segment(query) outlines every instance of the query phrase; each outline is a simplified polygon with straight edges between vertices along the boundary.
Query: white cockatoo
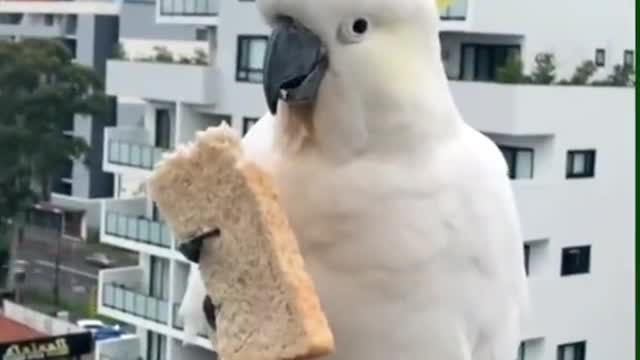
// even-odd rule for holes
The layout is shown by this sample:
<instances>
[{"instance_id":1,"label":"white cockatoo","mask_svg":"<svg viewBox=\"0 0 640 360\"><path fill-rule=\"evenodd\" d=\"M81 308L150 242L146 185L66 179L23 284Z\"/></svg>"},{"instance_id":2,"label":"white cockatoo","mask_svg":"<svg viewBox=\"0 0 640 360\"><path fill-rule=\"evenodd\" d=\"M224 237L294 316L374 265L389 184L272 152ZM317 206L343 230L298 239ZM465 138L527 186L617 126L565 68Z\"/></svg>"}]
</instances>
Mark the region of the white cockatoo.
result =
<instances>
[{"instance_id":1,"label":"white cockatoo","mask_svg":"<svg viewBox=\"0 0 640 360\"><path fill-rule=\"evenodd\" d=\"M529 305L520 225L505 160L495 143L465 123L454 103L440 56L438 1L427 0L257 0L257 4L272 30L265 59L264 88L269 111L243 139L247 155L274 177L291 224L298 237L308 271L312 277L335 338L336 350L327 360L514 360L520 340L522 319ZM203 310L200 299L182 307Z\"/></svg>"}]
</instances>

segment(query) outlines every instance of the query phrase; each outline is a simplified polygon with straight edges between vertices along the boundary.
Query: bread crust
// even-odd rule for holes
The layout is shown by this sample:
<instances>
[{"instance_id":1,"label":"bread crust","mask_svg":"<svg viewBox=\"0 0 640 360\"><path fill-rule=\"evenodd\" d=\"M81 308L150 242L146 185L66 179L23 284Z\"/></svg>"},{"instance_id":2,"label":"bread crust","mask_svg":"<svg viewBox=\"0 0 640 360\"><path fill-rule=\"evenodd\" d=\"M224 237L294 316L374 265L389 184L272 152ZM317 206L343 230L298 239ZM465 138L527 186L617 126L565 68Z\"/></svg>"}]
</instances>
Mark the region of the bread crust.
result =
<instances>
[{"instance_id":1,"label":"bread crust","mask_svg":"<svg viewBox=\"0 0 640 360\"><path fill-rule=\"evenodd\" d=\"M221 230L221 238L205 240L200 257L200 271L208 293L218 310L216 318L217 329L216 338L217 352L223 360L274 360L309 359L329 355L334 349L333 335L323 311L312 280L306 270L295 235L282 208L275 183L271 177L256 165L243 159L240 136L228 126L222 125L197 134L195 143L179 149L158 165L149 181L150 192L161 213L178 239L187 239L197 234L216 228Z\"/></svg>"}]
</instances>

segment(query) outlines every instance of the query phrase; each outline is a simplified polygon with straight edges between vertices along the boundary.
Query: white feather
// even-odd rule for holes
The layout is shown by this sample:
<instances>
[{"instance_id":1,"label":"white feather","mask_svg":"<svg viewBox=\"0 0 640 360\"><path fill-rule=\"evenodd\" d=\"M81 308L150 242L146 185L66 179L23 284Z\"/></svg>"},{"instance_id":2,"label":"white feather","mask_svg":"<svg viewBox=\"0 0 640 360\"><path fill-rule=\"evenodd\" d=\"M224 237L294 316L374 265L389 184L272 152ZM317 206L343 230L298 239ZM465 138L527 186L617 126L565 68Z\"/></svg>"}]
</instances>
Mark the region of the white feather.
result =
<instances>
[{"instance_id":1,"label":"white feather","mask_svg":"<svg viewBox=\"0 0 640 360\"><path fill-rule=\"evenodd\" d=\"M208 325L204 316L203 309L203 302L207 294L204 284L201 277L198 265L191 262L186 291L178 311L178 315L183 319L185 338L183 344L194 343L199 331L206 328Z\"/></svg>"},{"instance_id":2,"label":"white feather","mask_svg":"<svg viewBox=\"0 0 640 360\"><path fill-rule=\"evenodd\" d=\"M528 304L520 225L504 158L491 140L467 126L459 114L450 93L440 58L436 2L421 0L258 0L258 6L267 18L277 13L293 16L319 35L328 48L331 62L312 112L305 118L298 117L281 103L277 117L263 116L244 139L245 153L274 176L292 226L298 237L306 264L314 281L336 340L336 352L326 360L512 360L516 355L522 318ZM335 26L362 13L377 20L364 43L349 47L335 42ZM286 130L297 121L310 124L304 146L286 146L296 135Z\"/></svg>"}]
</instances>

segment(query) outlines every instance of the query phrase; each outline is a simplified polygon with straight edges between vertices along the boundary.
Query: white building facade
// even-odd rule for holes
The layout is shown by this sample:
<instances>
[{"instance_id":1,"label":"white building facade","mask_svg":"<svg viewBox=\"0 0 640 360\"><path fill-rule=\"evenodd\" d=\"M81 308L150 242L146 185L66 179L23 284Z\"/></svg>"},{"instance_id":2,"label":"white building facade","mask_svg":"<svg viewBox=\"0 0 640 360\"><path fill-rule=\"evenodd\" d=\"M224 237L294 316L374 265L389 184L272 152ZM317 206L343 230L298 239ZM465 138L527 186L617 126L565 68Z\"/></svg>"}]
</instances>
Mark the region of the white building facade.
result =
<instances>
[{"instance_id":1,"label":"white building facade","mask_svg":"<svg viewBox=\"0 0 640 360\"><path fill-rule=\"evenodd\" d=\"M577 66L590 59L595 66L592 80L605 80L617 65L633 66L635 62L634 1L616 0L605 5L594 0L573 4L544 0L533 3L504 0L456 0L442 12L442 55L454 97L466 121L496 141L508 160L524 232L526 261L534 315L526 325L518 359L541 360L631 359L634 353L634 173L635 93L632 87L610 86L506 83L499 69L507 63L509 54L520 54L526 74L533 72L536 54L547 52L555 55L557 80L571 79ZM205 337L188 346L181 346L184 338L176 308L185 293L189 264L175 249L169 230L144 192L143 182L163 152L191 139L197 131L226 121L243 133L266 111L262 88L262 64L268 32L252 0L156 0L155 23L170 26L196 26L199 35L190 42L164 41L174 60L156 52L155 59L144 59L145 45L132 40L126 47L137 56L107 62L107 92L122 99L135 99L142 109L140 120L107 128L104 137L104 171L115 173L115 199L105 203L102 215L102 242L136 251L141 255L138 267L103 271L100 277L99 312L137 326L139 338L103 347L101 355L117 359L211 359L213 348Z\"/></svg>"}]
</instances>

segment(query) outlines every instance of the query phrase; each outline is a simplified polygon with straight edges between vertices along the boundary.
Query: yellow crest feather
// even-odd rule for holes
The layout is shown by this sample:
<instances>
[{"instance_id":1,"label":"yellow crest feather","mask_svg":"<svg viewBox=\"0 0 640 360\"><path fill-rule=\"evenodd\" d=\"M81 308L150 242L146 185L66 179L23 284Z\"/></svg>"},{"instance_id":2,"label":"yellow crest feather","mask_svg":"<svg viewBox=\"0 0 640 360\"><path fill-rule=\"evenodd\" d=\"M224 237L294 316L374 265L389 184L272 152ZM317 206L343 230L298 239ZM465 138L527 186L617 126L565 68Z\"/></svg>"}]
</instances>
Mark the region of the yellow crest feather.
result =
<instances>
[{"instance_id":1,"label":"yellow crest feather","mask_svg":"<svg viewBox=\"0 0 640 360\"><path fill-rule=\"evenodd\" d=\"M442 10L449 6L451 4L452 0L436 0L437 4L439 10Z\"/></svg>"}]
</instances>

